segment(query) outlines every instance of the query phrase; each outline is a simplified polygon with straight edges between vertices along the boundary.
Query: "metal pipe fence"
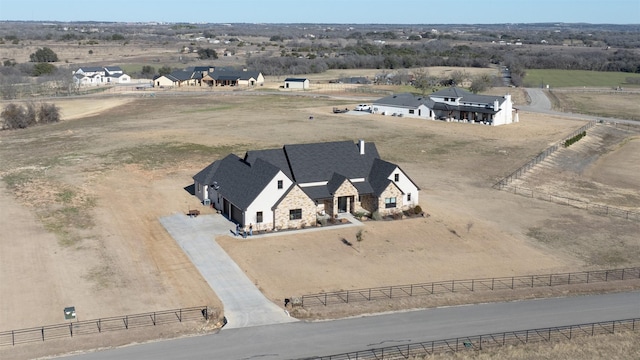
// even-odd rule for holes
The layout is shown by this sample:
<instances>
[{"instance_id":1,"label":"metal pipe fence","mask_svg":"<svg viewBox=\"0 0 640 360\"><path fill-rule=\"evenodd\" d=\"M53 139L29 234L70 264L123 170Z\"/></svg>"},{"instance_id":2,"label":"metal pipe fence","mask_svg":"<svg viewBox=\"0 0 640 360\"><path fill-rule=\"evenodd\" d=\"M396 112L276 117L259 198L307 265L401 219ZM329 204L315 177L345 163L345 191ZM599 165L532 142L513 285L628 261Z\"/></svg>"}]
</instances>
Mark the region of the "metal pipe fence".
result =
<instances>
[{"instance_id":1,"label":"metal pipe fence","mask_svg":"<svg viewBox=\"0 0 640 360\"><path fill-rule=\"evenodd\" d=\"M575 207L581 209L583 209L595 214L622 218L628 220L640 221L640 213L607 205L598 204L587 201L534 190L523 186L505 185L500 188L500 190L511 192L518 195Z\"/></svg>"},{"instance_id":2,"label":"metal pipe fence","mask_svg":"<svg viewBox=\"0 0 640 360\"><path fill-rule=\"evenodd\" d=\"M539 163L543 161L547 157L555 152L559 149L562 148L565 141L591 128L596 125L596 121L591 121L566 137L562 140L544 150L535 157L525 164L497 182L492 187L496 189L502 189L516 179L521 177Z\"/></svg>"},{"instance_id":3,"label":"metal pipe fence","mask_svg":"<svg viewBox=\"0 0 640 360\"><path fill-rule=\"evenodd\" d=\"M371 359L382 360L415 358L428 355L466 351L476 351L493 348L531 343L564 341L584 337L633 331L637 331L640 327L640 318L590 323L526 330L504 332L415 343L384 347L333 355L309 358L318 360Z\"/></svg>"},{"instance_id":4,"label":"metal pipe fence","mask_svg":"<svg viewBox=\"0 0 640 360\"><path fill-rule=\"evenodd\" d=\"M14 346L18 344L69 337L135 328L180 322L197 320L203 318L208 319L208 306L196 307L184 308L128 315L73 322L30 328L0 332L0 346Z\"/></svg>"},{"instance_id":5,"label":"metal pipe fence","mask_svg":"<svg viewBox=\"0 0 640 360\"><path fill-rule=\"evenodd\" d=\"M425 296L446 293L465 293L481 291L512 290L528 288L567 285L587 284L591 283L640 279L640 267L566 273L488 278L454 280L404 285L397 285L311 294L301 296L299 305L303 307L322 306L328 306L356 302L382 300L420 296Z\"/></svg>"}]
</instances>

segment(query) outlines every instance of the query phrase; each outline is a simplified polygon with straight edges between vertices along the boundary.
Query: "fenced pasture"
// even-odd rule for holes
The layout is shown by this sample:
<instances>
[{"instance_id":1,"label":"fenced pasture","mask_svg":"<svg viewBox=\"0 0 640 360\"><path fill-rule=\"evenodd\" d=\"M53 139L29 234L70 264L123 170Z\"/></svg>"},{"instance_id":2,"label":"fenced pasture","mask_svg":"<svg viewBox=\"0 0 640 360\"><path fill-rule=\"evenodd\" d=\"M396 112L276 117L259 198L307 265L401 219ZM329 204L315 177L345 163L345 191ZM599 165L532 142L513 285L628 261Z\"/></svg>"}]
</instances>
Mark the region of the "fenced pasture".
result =
<instances>
[{"instance_id":1,"label":"fenced pasture","mask_svg":"<svg viewBox=\"0 0 640 360\"><path fill-rule=\"evenodd\" d=\"M631 280L640 279L640 267L630 268L551 274L474 279L451 280L426 283L403 285L396 285L372 288L358 289L302 295L300 305L304 307L321 306L327 306L355 302L361 302L420 296L426 296L445 293L465 293L485 291L512 290L528 288L586 284L600 282Z\"/></svg>"},{"instance_id":2,"label":"fenced pasture","mask_svg":"<svg viewBox=\"0 0 640 360\"><path fill-rule=\"evenodd\" d=\"M208 308L205 306L184 308L105 318L72 322L38 327L0 332L0 346L13 346L20 344L84 335L123 330L142 327L154 326L179 322L192 321L208 318Z\"/></svg>"},{"instance_id":3,"label":"fenced pasture","mask_svg":"<svg viewBox=\"0 0 640 360\"><path fill-rule=\"evenodd\" d=\"M551 88L578 87L606 87L610 88L625 87L632 87L639 88L638 85L628 84L626 78L640 78L640 74L632 73L577 70L541 69L528 69L524 79L525 87L537 87L549 85Z\"/></svg>"}]
</instances>

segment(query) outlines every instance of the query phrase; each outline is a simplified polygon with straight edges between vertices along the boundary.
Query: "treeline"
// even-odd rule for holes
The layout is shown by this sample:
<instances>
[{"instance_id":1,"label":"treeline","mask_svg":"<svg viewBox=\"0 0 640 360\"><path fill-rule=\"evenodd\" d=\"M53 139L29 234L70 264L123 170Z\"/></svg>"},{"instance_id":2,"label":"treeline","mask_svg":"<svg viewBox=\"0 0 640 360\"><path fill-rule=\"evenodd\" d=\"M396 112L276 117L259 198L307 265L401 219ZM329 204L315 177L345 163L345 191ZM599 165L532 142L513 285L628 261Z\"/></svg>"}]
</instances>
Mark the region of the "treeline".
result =
<instances>
[{"instance_id":1,"label":"treeline","mask_svg":"<svg viewBox=\"0 0 640 360\"><path fill-rule=\"evenodd\" d=\"M514 85L520 85L519 80L524 77L524 69L565 69L640 73L640 56L629 50L590 50L570 51L562 47L543 51L534 51L527 49L519 50L513 46L480 46L458 45L451 41L435 40L427 43L395 45L379 45L361 41L354 45L349 45L342 48L324 46L316 44L307 44L295 43L288 49L281 49L280 57L266 56L248 58L247 63L248 68L259 69L266 75L318 73L330 69L352 69L361 68L394 69L418 67L446 66L461 67L487 67L493 64L503 64L510 67Z\"/></svg>"},{"instance_id":2,"label":"treeline","mask_svg":"<svg viewBox=\"0 0 640 360\"><path fill-rule=\"evenodd\" d=\"M45 124L58 122L60 119L60 111L58 107L53 104L45 103L36 104L32 102L27 102L26 104L22 105L11 103L6 106L0 114L2 121L0 129L21 129L40 124Z\"/></svg>"}]
</instances>

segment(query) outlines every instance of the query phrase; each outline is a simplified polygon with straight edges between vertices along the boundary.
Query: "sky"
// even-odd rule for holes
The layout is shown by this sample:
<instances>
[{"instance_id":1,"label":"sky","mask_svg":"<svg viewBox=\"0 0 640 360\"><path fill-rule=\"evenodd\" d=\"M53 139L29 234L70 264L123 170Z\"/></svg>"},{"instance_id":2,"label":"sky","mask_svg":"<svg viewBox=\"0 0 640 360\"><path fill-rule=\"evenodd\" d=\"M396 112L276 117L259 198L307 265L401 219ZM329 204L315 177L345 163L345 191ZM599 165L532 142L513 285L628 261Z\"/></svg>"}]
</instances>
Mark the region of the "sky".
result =
<instances>
[{"instance_id":1,"label":"sky","mask_svg":"<svg viewBox=\"0 0 640 360\"><path fill-rule=\"evenodd\" d=\"M640 0L416 0L109 0L105 1L89 0L0 0L0 20L53 21L69 22L74 21L147 22L234 23L317 23L342 24L461 24L533 23L548 22L608 24L640 24Z\"/></svg>"}]
</instances>

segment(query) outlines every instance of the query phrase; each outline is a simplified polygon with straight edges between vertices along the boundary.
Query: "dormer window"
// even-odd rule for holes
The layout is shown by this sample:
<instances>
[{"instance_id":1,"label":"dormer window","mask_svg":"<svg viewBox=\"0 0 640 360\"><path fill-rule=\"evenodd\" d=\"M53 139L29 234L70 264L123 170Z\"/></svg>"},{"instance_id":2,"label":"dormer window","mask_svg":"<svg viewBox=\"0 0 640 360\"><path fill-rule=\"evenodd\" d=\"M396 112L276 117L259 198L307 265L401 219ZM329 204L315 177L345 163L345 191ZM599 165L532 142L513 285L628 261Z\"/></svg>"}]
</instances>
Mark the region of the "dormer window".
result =
<instances>
[{"instance_id":1,"label":"dormer window","mask_svg":"<svg viewBox=\"0 0 640 360\"><path fill-rule=\"evenodd\" d=\"M277 183L277 187L278 189L282 189L283 187L283 182L282 180L278 180Z\"/></svg>"}]
</instances>

